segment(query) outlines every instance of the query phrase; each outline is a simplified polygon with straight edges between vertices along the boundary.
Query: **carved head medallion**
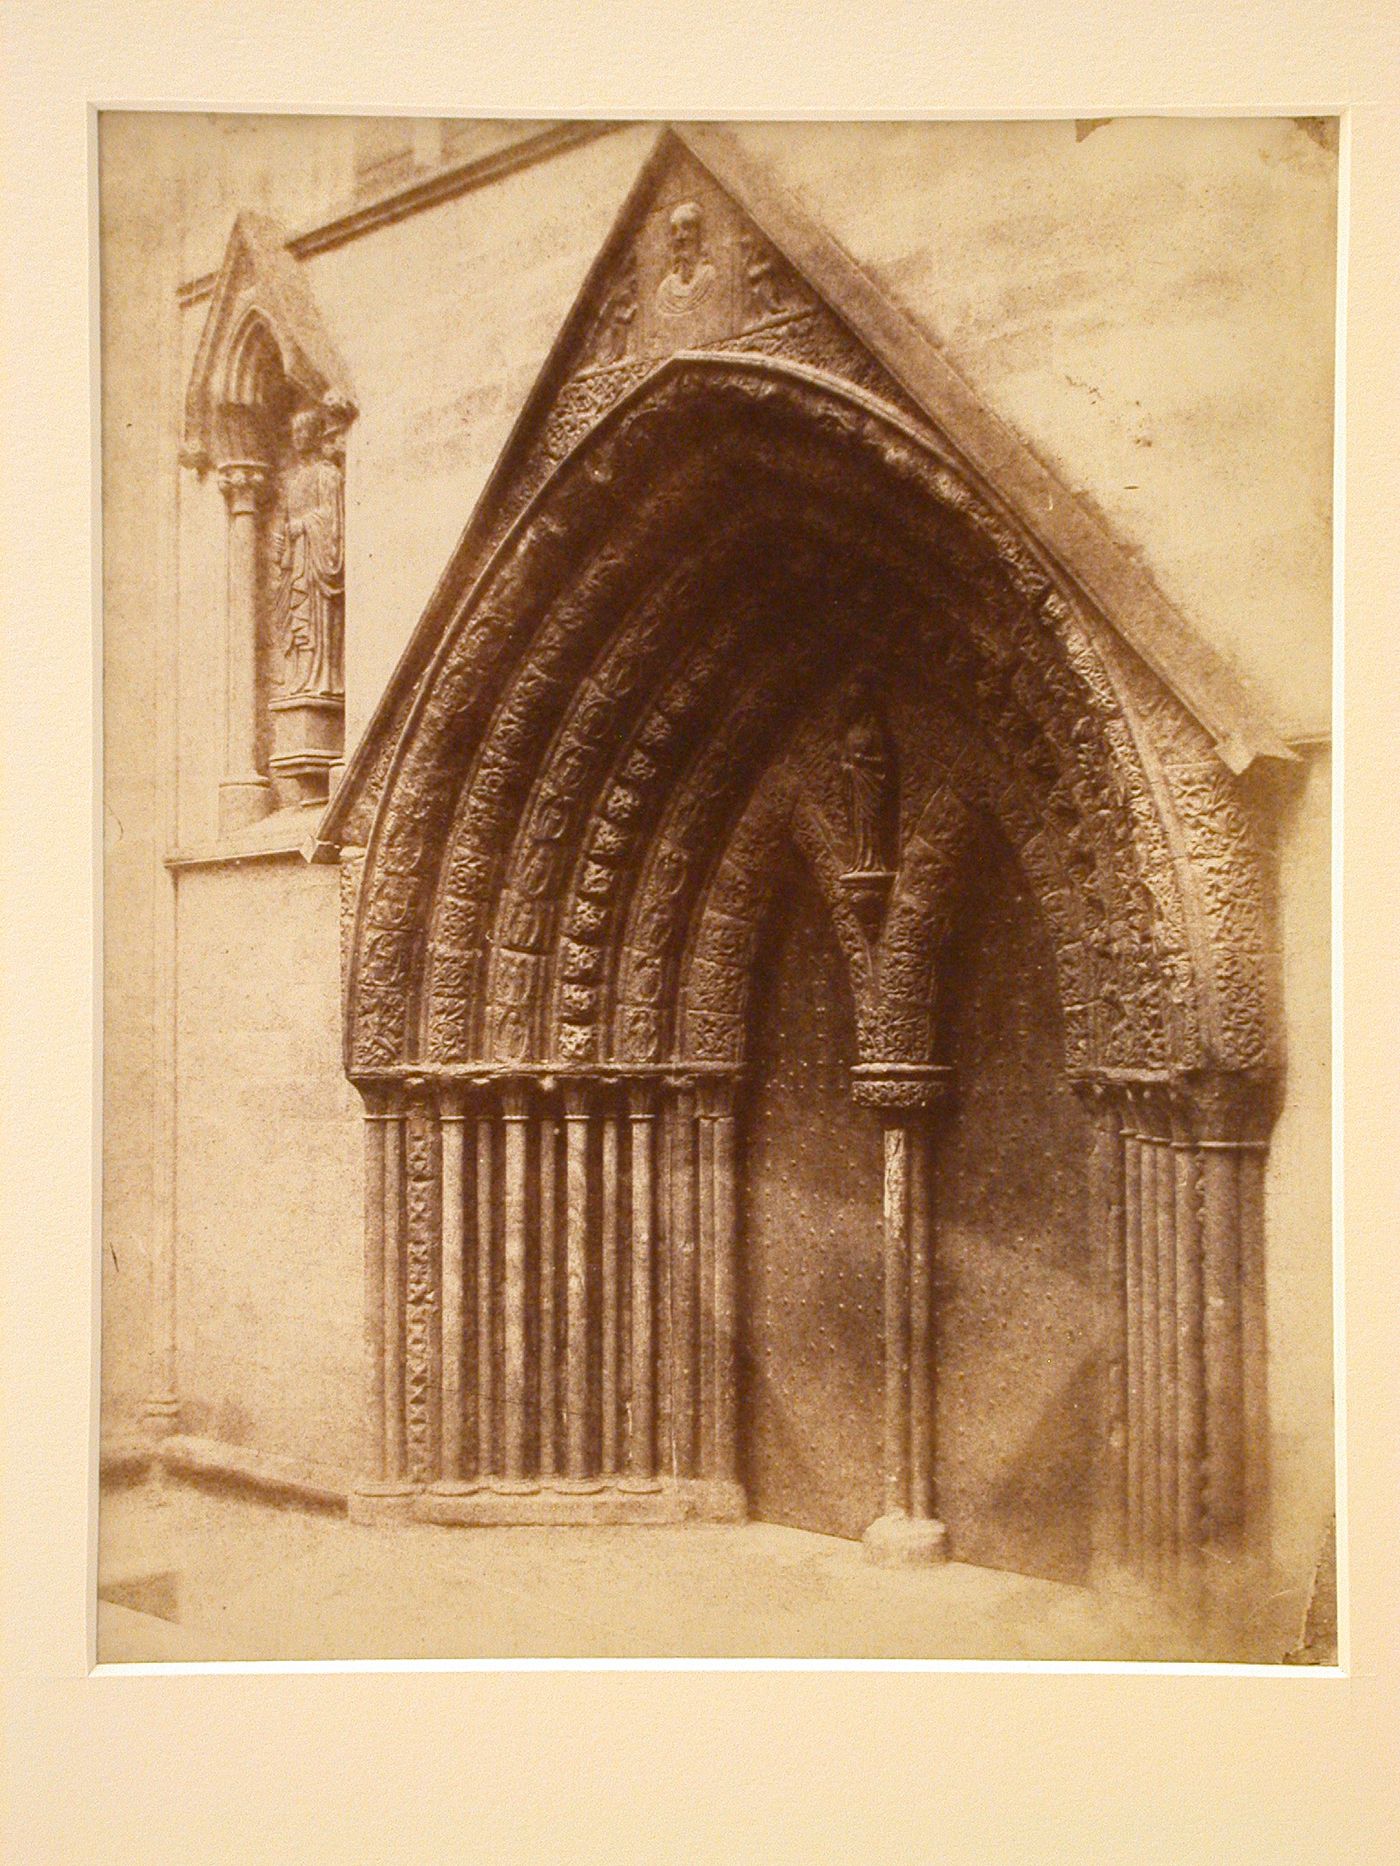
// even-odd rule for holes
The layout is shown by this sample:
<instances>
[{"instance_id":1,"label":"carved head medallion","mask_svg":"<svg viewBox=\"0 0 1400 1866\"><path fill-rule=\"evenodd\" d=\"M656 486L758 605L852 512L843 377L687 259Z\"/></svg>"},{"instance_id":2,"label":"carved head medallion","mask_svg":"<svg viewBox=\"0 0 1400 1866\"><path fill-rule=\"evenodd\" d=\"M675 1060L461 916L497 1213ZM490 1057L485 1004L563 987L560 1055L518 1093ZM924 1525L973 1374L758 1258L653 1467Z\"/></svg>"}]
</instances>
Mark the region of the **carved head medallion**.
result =
<instances>
[{"instance_id":1,"label":"carved head medallion","mask_svg":"<svg viewBox=\"0 0 1400 1866\"><path fill-rule=\"evenodd\" d=\"M715 285L718 271L706 247L704 216L698 203L688 200L671 211L668 223L669 268L657 288L656 301L659 310L669 316L685 316L707 300Z\"/></svg>"}]
</instances>

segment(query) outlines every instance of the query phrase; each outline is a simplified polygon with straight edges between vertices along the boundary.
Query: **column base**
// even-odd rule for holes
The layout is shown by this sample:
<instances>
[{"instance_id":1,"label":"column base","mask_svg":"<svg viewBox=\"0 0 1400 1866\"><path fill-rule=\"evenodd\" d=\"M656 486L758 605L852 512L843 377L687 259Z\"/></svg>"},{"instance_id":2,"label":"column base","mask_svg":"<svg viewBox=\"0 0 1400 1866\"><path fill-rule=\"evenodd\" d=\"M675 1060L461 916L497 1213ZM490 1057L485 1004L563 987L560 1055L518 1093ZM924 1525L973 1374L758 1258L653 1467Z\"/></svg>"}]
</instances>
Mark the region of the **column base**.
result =
<instances>
[{"instance_id":1,"label":"column base","mask_svg":"<svg viewBox=\"0 0 1400 1866\"><path fill-rule=\"evenodd\" d=\"M323 805L328 801L330 790L326 766L284 766L274 761L272 767L274 778L273 788L275 801L279 809Z\"/></svg>"},{"instance_id":2,"label":"column base","mask_svg":"<svg viewBox=\"0 0 1400 1866\"><path fill-rule=\"evenodd\" d=\"M411 1502L412 1519L436 1524L487 1527L547 1526L555 1527L675 1524L686 1520L683 1502L673 1487L643 1494L604 1487L601 1483L583 1486L580 1480L538 1480L529 1486L490 1477L469 1488L436 1486L419 1493Z\"/></svg>"},{"instance_id":3,"label":"column base","mask_svg":"<svg viewBox=\"0 0 1400 1866\"><path fill-rule=\"evenodd\" d=\"M748 1520L743 1487L733 1480L617 1477L568 1478L555 1476L524 1479L487 1478L442 1481L422 1490L392 1490L388 1487L363 1486L348 1499L350 1520L360 1522L420 1521L443 1525L530 1526L678 1525L688 1523L734 1524Z\"/></svg>"},{"instance_id":4,"label":"column base","mask_svg":"<svg viewBox=\"0 0 1400 1866\"><path fill-rule=\"evenodd\" d=\"M178 1433L180 1424L180 1403L177 1397L170 1395L161 1395L150 1398L143 1407L142 1420L150 1440L159 1441Z\"/></svg>"},{"instance_id":5,"label":"column base","mask_svg":"<svg viewBox=\"0 0 1400 1866\"><path fill-rule=\"evenodd\" d=\"M268 781L259 776L245 779L228 779L220 783L218 795L218 823L220 835L228 836L251 826L269 813L273 800L273 789Z\"/></svg>"},{"instance_id":6,"label":"column base","mask_svg":"<svg viewBox=\"0 0 1400 1866\"><path fill-rule=\"evenodd\" d=\"M684 1481L682 1485L687 1517L692 1520L723 1524L742 1523L748 1520L747 1499L742 1485L734 1479L695 1479Z\"/></svg>"},{"instance_id":7,"label":"column base","mask_svg":"<svg viewBox=\"0 0 1400 1866\"><path fill-rule=\"evenodd\" d=\"M936 1565L947 1560L946 1527L934 1519L912 1518L901 1513L884 1515L869 1526L862 1538L866 1559L875 1565L892 1568Z\"/></svg>"},{"instance_id":8,"label":"column base","mask_svg":"<svg viewBox=\"0 0 1400 1866\"><path fill-rule=\"evenodd\" d=\"M349 1522L362 1525L379 1525L401 1523L413 1520L415 1503L419 1493L410 1488L385 1485L365 1485L350 1491L347 1500L347 1514Z\"/></svg>"}]
</instances>

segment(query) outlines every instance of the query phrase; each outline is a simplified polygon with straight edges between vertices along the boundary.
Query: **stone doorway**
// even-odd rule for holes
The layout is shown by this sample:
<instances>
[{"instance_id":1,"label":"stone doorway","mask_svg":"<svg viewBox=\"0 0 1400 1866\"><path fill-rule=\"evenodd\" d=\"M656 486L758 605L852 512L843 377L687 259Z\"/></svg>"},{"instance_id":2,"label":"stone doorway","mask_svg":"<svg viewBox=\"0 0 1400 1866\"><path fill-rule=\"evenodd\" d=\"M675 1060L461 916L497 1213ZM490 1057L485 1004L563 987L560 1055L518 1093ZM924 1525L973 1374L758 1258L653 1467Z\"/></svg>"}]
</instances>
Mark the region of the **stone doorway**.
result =
<instances>
[{"instance_id":1,"label":"stone doorway","mask_svg":"<svg viewBox=\"0 0 1400 1866\"><path fill-rule=\"evenodd\" d=\"M794 861L782 891L789 908L772 938L760 990L752 1087L747 1100L744 1221L740 1244L740 1463L750 1514L761 1520L857 1539L880 1512L882 1360L881 1135L870 1112L852 1103L849 1074L855 1059L854 1016L844 961L816 890Z\"/></svg>"},{"instance_id":2,"label":"stone doorway","mask_svg":"<svg viewBox=\"0 0 1400 1866\"><path fill-rule=\"evenodd\" d=\"M1088 1579L1092 1554L1096 1437L1094 1265L1086 1220L1089 1119L1065 1075L1053 953L1020 871L999 838L989 833L963 897L946 964L941 1020L958 1088L936 1137L935 1168L939 1208L934 1303L936 1498L953 1559L1081 1584Z\"/></svg>"},{"instance_id":3,"label":"stone doorway","mask_svg":"<svg viewBox=\"0 0 1400 1866\"><path fill-rule=\"evenodd\" d=\"M444 584L457 608L424 618L433 657L391 694L324 828L344 878L346 1066L366 1106L366 1471L354 1514L470 1523L731 1521L747 1512L863 1538L873 1560L906 1563L954 1553L1077 1576L1094 1563L1174 1586L1244 1541L1259 1483L1245 1455L1263 1420L1259 1312L1263 1157L1270 1113L1262 906L1242 803L1203 730L931 442L836 381L802 367L719 355L675 358L595 424L511 523L511 549L460 562ZM929 1367L971 1369L963 1423L995 1411L1000 1310L955 1235L963 1217L1009 1248L1008 1289L1031 1287L1043 1266L1014 1203L980 1212L968 1192L1009 1159L1014 1126L1067 1194L1041 1255L1067 1278L1056 1348L1030 1354L1053 1457L1033 1431L1017 1457L1052 1480L1004 1511L1006 1471L930 1387ZM978 1070L1010 1035L991 1020L958 1033L966 889L988 879L988 835L999 837L1041 931L1037 955L1005 958L1042 1047L1008 1051L1002 1087L1037 1085L1008 1127L992 1095L958 1165L959 1107L978 1108ZM829 1207L828 1153L853 1164L840 1253L803 1245L804 1212ZM1055 1498L1059 1553L979 1537L990 1522L1031 1521ZM796 849L820 910L784 880L782 850ZM761 938L777 911L790 931L775 960ZM881 1249L879 1327L871 1300L873 1236ZM809 1436L801 1457L779 1455L788 1428ZM767 1408L787 1380L791 1418Z\"/></svg>"}]
</instances>

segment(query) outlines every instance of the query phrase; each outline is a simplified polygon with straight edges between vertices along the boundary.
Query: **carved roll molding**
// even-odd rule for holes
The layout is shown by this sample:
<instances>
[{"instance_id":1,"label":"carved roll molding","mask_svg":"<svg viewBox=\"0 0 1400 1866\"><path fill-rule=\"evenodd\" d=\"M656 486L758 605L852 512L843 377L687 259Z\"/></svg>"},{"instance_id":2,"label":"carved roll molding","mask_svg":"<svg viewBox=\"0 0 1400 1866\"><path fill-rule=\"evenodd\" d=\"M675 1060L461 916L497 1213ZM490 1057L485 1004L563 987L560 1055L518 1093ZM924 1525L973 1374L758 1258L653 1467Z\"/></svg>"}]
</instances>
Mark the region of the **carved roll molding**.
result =
<instances>
[{"instance_id":1,"label":"carved roll molding","mask_svg":"<svg viewBox=\"0 0 1400 1866\"><path fill-rule=\"evenodd\" d=\"M365 1477L351 1503L360 1520L413 1515L437 1521L648 1521L697 1516L730 1519L743 1511L737 1481L736 1212L733 1084L727 1077L608 1072L589 1074L504 1073L467 1079L410 1075L360 1085L365 1104Z\"/></svg>"}]
</instances>

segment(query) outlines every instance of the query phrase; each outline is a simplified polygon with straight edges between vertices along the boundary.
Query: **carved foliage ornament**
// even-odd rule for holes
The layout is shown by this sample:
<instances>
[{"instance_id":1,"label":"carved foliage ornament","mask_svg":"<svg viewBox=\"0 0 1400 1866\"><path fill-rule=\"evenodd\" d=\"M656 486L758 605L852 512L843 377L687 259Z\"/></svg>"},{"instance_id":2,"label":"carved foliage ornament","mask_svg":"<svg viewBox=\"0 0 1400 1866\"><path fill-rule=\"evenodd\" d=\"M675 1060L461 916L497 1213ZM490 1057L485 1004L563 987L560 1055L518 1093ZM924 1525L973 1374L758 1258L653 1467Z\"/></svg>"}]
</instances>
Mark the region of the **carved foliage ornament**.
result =
<instances>
[{"instance_id":1,"label":"carved foliage ornament","mask_svg":"<svg viewBox=\"0 0 1400 1866\"><path fill-rule=\"evenodd\" d=\"M590 664L607 665L611 582L705 534L696 518L716 473L746 480L765 511L783 486L806 512L838 513L872 558L905 555L913 592L943 554L968 592L942 620L924 620L929 666L939 668L956 717L982 746L982 806L1007 826L1053 930L1083 1061L1260 1062L1267 1025L1248 1008L1260 998L1262 920L1229 904L1255 888L1230 809L1140 751L1122 665L1107 654L1103 625L1084 614L1002 514L922 438L845 389L738 360L672 364L564 463L539 510L445 638L392 764L370 854L358 936L351 1067L405 1058L423 1041L438 1055L437 1009L425 1002L417 1030L408 1015L428 956L421 943L452 821L470 821L474 795L561 801L570 784L549 769L560 687L546 643L576 641ZM568 885L575 906L550 909L562 945L529 992L558 977L556 1038L530 1033L521 1043L558 1042L564 1055L595 1053L618 1040L603 1034L604 996L590 996L629 952L645 953L660 923L612 921L613 958L583 959L607 912L608 836L626 838L628 810L655 808L644 792L624 786L602 812ZM637 850L625 872L642 875L635 914L654 913L655 882L671 863L707 875L742 799L718 784L722 807L704 808L705 754L696 750L646 858ZM440 915L433 922L434 972L448 980L461 937L483 941L498 888L544 900L557 883L527 864L490 884L470 930ZM510 658L543 674L540 697L487 722ZM726 694L692 734L724 729L766 686ZM492 831L453 858L479 876L499 857L500 836ZM637 713L631 741L640 751L668 715L665 708ZM476 776L461 784L460 745L472 715ZM506 727L515 748L486 789L492 750ZM751 789L775 727L761 729L743 782ZM646 1002L623 991L628 1029L638 1034ZM1244 942L1214 955L1210 941L1228 921ZM1219 980L1246 1003L1221 1021ZM671 892L693 909L697 879Z\"/></svg>"}]
</instances>

